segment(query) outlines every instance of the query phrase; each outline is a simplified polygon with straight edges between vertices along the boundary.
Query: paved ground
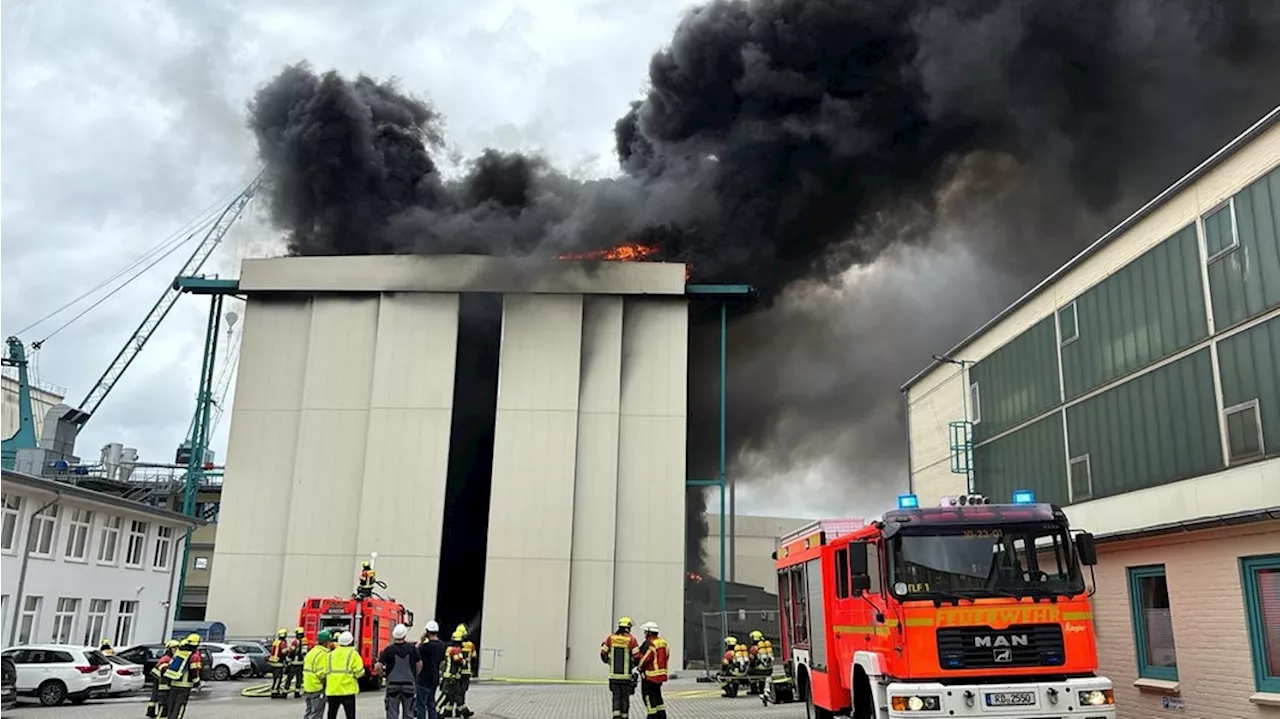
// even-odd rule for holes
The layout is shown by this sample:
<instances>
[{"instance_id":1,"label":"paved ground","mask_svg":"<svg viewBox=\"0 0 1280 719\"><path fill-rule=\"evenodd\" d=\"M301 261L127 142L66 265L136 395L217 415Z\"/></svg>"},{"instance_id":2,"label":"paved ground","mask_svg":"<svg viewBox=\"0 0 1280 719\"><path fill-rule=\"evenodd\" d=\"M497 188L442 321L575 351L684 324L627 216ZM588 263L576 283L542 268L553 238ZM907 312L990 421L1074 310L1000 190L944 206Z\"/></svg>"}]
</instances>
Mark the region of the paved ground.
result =
<instances>
[{"instance_id":1,"label":"paved ground","mask_svg":"<svg viewBox=\"0 0 1280 719\"><path fill-rule=\"evenodd\" d=\"M477 719L609 719L611 712L607 688L596 685L525 685L480 683L472 687L468 703L477 713ZM669 717L673 719L797 719L803 716L803 705L764 707L756 697L722 698L714 685L697 683L689 678L670 682L665 693ZM246 699L238 694L249 682L210 683L205 696L188 705L188 719L299 719L302 714L301 700ZM47 708L26 704L4 714L6 719L137 719L144 716L145 696ZM381 693L361 695L358 711L359 719L385 718ZM644 719L645 711L637 693L632 706L631 719Z\"/></svg>"}]
</instances>

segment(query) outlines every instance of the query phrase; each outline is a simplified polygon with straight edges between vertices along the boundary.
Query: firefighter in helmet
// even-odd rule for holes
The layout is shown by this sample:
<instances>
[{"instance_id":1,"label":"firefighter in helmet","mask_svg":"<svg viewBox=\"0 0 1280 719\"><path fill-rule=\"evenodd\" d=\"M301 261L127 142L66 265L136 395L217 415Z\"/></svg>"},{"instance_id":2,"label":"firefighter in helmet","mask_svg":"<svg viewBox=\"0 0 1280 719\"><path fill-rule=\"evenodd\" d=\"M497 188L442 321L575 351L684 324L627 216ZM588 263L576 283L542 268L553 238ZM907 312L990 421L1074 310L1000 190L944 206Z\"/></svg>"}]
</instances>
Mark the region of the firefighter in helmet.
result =
<instances>
[{"instance_id":1,"label":"firefighter in helmet","mask_svg":"<svg viewBox=\"0 0 1280 719\"><path fill-rule=\"evenodd\" d=\"M441 670L440 696L438 706L440 717L456 717L465 718L473 716L474 712L466 706L463 685L463 672L467 662L463 647L466 635L464 627L460 626L451 635L451 645L447 648Z\"/></svg>"},{"instance_id":2,"label":"firefighter in helmet","mask_svg":"<svg viewBox=\"0 0 1280 719\"><path fill-rule=\"evenodd\" d=\"M201 682L202 663L199 651L200 636L193 633L181 640L168 664L163 676L169 680L170 688L164 716L173 719L183 719L192 689Z\"/></svg>"},{"instance_id":3,"label":"firefighter in helmet","mask_svg":"<svg viewBox=\"0 0 1280 719\"><path fill-rule=\"evenodd\" d=\"M114 651L112 646L110 642L107 638L103 638L100 643L100 651L103 655L108 656L114 655Z\"/></svg>"},{"instance_id":4,"label":"firefighter in helmet","mask_svg":"<svg viewBox=\"0 0 1280 719\"><path fill-rule=\"evenodd\" d=\"M287 696L292 688L294 699L302 696L303 665L308 648L303 627L297 627L294 633L294 638L289 642L285 677L282 689L282 694Z\"/></svg>"},{"instance_id":5,"label":"firefighter in helmet","mask_svg":"<svg viewBox=\"0 0 1280 719\"><path fill-rule=\"evenodd\" d=\"M289 645L287 628L280 628L269 649L267 662L272 674L271 698L285 698L286 669L289 659Z\"/></svg>"},{"instance_id":6,"label":"firefighter in helmet","mask_svg":"<svg viewBox=\"0 0 1280 719\"><path fill-rule=\"evenodd\" d=\"M463 640L461 646L463 661L462 674L459 686L464 703L472 676L475 662L475 648L474 644L469 637L469 631L465 624L458 624L455 630L455 634L461 632Z\"/></svg>"},{"instance_id":7,"label":"firefighter in helmet","mask_svg":"<svg viewBox=\"0 0 1280 719\"><path fill-rule=\"evenodd\" d=\"M636 685L633 673L641 658L639 642L632 632L633 622L630 617L624 616L618 619L616 630L605 639L600 648L601 661L609 667L608 681L612 700L613 718L624 719L628 717L631 697Z\"/></svg>"},{"instance_id":8,"label":"firefighter in helmet","mask_svg":"<svg viewBox=\"0 0 1280 719\"><path fill-rule=\"evenodd\" d=\"M170 685L165 673L172 657L179 644L176 640L169 640L165 646L165 650L158 660L156 665L151 671L154 681L151 695L146 710L146 716L150 718L163 717L167 702Z\"/></svg>"},{"instance_id":9,"label":"firefighter in helmet","mask_svg":"<svg viewBox=\"0 0 1280 719\"><path fill-rule=\"evenodd\" d=\"M751 677L749 684L748 693L752 695L759 695L764 691L766 680L772 675L773 667L772 645L759 630L755 630L750 633L750 640L748 644L749 661L749 673Z\"/></svg>"},{"instance_id":10,"label":"firefighter in helmet","mask_svg":"<svg viewBox=\"0 0 1280 719\"><path fill-rule=\"evenodd\" d=\"M359 599L367 598L372 595L376 581L376 572L372 567L370 561L366 560L362 562L356 594Z\"/></svg>"}]
</instances>

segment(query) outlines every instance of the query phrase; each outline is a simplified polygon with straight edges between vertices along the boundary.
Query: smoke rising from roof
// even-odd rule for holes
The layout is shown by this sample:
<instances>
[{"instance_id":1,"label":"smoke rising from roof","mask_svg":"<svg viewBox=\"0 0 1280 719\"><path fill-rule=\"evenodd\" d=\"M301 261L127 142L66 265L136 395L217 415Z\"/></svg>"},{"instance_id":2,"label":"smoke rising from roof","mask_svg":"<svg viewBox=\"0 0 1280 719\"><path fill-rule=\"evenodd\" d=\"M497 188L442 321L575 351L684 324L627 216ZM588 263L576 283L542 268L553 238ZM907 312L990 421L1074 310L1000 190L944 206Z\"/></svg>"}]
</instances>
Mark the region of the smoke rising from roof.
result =
<instances>
[{"instance_id":1,"label":"smoke rising from roof","mask_svg":"<svg viewBox=\"0 0 1280 719\"><path fill-rule=\"evenodd\" d=\"M427 102L385 82L292 66L262 87L250 104L250 122L266 165L271 214L296 255L409 252L543 255L597 249L629 241L658 245L660 258L693 262L693 281L743 282L759 287L764 301L732 324L730 457L739 476L791 476L807 467L824 467L827 488L844 489L851 510L879 509L865 497L889 494L906 476L899 383L1004 303L1270 109L1280 98L1280 3L1243 0L988 0L869 2L861 0L718 0L690 11L650 64L648 91L615 125L620 176L584 182L570 179L540 158L489 150L460 178L444 178L433 158L443 151L440 118ZM691 453L692 473L707 473L714 438L714 383L691 381ZM708 349L695 340L694 361Z\"/></svg>"}]
</instances>

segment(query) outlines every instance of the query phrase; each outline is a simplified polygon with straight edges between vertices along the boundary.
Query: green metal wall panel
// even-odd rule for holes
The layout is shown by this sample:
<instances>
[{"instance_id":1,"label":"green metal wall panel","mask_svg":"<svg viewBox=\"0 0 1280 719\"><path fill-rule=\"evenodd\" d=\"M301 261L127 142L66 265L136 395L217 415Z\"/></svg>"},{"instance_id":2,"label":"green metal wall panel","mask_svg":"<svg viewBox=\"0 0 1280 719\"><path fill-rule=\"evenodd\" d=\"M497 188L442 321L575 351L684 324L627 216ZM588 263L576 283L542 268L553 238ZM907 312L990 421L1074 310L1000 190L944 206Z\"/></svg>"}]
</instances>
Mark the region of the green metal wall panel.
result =
<instances>
[{"instance_id":1,"label":"green metal wall panel","mask_svg":"<svg viewBox=\"0 0 1280 719\"><path fill-rule=\"evenodd\" d=\"M1224 407L1231 407L1252 400L1258 400L1266 451L1272 455L1280 451L1280 316L1218 343L1218 355Z\"/></svg>"},{"instance_id":2,"label":"green metal wall panel","mask_svg":"<svg viewBox=\"0 0 1280 719\"><path fill-rule=\"evenodd\" d=\"M1213 259L1208 268L1216 329L1221 330L1280 305L1280 167L1238 193L1234 198L1235 220L1238 236L1238 246ZM1230 222L1216 222L1222 215L1212 216L1205 219L1207 248L1231 246L1231 237L1218 237L1230 230Z\"/></svg>"},{"instance_id":3,"label":"green metal wall panel","mask_svg":"<svg viewBox=\"0 0 1280 719\"><path fill-rule=\"evenodd\" d=\"M970 368L970 382L979 385L980 421L974 427L975 442L981 442L1035 415L1051 408L1060 402L1054 317L1047 317Z\"/></svg>"},{"instance_id":4,"label":"green metal wall panel","mask_svg":"<svg viewBox=\"0 0 1280 719\"><path fill-rule=\"evenodd\" d=\"M1070 399L1187 347L1206 336L1208 332L1196 231L1192 223L1077 298L1075 304L1079 338L1061 346L1065 398Z\"/></svg>"},{"instance_id":5,"label":"green metal wall panel","mask_svg":"<svg viewBox=\"0 0 1280 719\"><path fill-rule=\"evenodd\" d=\"M1013 490L1030 489L1036 493L1037 501L1067 504L1065 451L1061 412L1056 412L1043 419L975 449L975 485L979 492L991 498L993 502L1011 502Z\"/></svg>"},{"instance_id":6,"label":"green metal wall panel","mask_svg":"<svg viewBox=\"0 0 1280 719\"><path fill-rule=\"evenodd\" d=\"M1210 352L1207 347L1189 356L1111 389L1067 409L1068 451L1072 458L1089 454L1093 498L1098 498L1158 485L1220 469L1223 464Z\"/></svg>"}]
</instances>

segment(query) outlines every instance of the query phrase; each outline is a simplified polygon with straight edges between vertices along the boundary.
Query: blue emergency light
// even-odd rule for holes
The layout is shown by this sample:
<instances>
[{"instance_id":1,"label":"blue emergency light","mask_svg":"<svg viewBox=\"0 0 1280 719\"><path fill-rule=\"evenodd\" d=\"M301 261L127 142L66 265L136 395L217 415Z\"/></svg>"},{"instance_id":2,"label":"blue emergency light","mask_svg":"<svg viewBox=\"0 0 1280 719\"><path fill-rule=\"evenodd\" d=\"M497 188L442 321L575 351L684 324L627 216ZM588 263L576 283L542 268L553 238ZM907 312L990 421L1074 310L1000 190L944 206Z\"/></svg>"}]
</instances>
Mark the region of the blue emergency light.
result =
<instances>
[{"instance_id":1,"label":"blue emergency light","mask_svg":"<svg viewBox=\"0 0 1280 719\"><path fill-rule=\"evenodd\" d=\"M1035 504L1035 498L1034 493L1030 490L1015 490L1013 493L1013 504Z\"/></svg>"},{"instance_id":2,"label":"blue emergency light","mask_svg":"<svg viewBox=\"0 0 1280 719\"><path fill-rule=\"evenodd\" d=\"M915 509L919 508L919 501L917 495L913 494L902 494L898 496L897 503L899 509Z\"/></svg>"}]
</instances>

